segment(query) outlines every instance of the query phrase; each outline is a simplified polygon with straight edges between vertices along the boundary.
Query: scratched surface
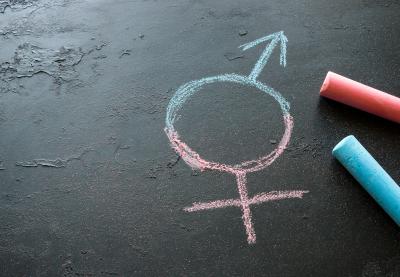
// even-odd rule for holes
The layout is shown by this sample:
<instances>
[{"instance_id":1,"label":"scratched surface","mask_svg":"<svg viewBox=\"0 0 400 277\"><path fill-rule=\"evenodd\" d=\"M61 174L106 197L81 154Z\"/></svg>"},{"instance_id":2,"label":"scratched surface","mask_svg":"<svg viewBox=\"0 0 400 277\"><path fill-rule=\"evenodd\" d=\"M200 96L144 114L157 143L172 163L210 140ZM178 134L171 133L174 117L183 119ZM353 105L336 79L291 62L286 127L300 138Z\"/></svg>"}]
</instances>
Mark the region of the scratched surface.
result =
<instances>
[{"instance_id":1,"label":"scratched surface","mask_svg":"<svg viewBox=\"0 0 400 277\"><path fill-rule=\"evenodd\" d=\"M399 183L400 126L318 97L318 92L327 71L331 70L400 97L400 3L396 1L327 1L302 1L226 0L212 1L0 0L0 276L400 276L400 236L394 223L331 156L330 150L344 136L353 133ZM226 172L193 170L174 152L164 131L167 107L176 90L183 84L206 77L230 73L248 77L259 58L266 44L242 52L238 46L282 30L288 38L286 67L282 67L279 47L275 49L262 72L255 72L258 81L278 91L290 104L290 114L294 120L293 132L286 150L268 168L246 174L249 204L268 199L265 203L251 206L252 223L257 234L257 243L249 244L246 237L235 176ZM239 84L218 83L205 88L186 103L174 125L183 140L205 158L219 163L234 164L260 157L276 149L284 131L281 108L273 98L261 94L258 89ZM187 213L184 208L203 208L192 203L210 203L224 199L232 202L217 202L225 208ZM297 189L308 191L301 199L268 200L285 197L276 191L291 191Z\"/></svg>"}]
</instances>

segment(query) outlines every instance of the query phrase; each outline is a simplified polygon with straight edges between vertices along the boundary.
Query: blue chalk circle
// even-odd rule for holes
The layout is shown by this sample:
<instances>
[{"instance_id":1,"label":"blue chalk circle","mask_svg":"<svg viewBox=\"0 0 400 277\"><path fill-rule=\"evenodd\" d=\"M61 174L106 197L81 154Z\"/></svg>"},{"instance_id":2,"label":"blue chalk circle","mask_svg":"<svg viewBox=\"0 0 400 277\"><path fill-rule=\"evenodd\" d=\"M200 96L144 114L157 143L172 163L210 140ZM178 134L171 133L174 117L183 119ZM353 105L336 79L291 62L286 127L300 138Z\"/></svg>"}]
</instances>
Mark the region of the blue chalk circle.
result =
<instances>
[{"instance_id":1,"label":"blue chalk circle","mask_svg":"<svg viewBox=\"0 0 400 277\"><path fill-rule=\"evenodd\" d=\"M391 217L400 227L400 188L396 183L353 135L351 135L346 137L335 146L332 153L340 162L376 201Z\"/></svg>"}]
</instances>

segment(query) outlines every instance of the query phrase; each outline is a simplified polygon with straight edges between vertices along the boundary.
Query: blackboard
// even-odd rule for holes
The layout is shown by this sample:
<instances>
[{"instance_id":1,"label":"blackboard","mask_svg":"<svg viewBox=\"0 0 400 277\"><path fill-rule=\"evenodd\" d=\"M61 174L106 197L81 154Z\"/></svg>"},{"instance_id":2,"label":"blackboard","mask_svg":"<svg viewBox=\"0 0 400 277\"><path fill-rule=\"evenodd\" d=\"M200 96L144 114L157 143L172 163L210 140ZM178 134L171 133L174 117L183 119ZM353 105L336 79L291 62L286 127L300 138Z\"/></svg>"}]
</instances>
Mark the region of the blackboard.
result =
<instances>
[{"instance_id":1,"label":"blackboard","mask_svg":"<svg viewBox=\"0 0 400 277\"><path fill-rule=\"evenodd\" d=\"M206 1L122 1L8 0L0 3L0 276L400 276L399 233L396 225L351 176L331 155L332 148L345 136L354 134L396 181L400 181L399 160L399 125L318 96L320 87L329 70L400 97L400 3L396 1L285 1Z\"/></svg>"}]
</instances>

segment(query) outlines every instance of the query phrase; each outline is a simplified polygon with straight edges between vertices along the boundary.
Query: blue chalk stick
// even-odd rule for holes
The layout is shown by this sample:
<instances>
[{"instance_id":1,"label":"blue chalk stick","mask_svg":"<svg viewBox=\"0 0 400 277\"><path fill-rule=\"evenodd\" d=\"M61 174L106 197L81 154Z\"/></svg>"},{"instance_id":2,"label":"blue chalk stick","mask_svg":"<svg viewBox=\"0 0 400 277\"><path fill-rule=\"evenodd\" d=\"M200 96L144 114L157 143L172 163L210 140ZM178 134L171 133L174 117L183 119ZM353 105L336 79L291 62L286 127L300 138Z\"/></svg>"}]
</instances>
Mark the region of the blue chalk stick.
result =
<instances>
[{"instance_id":1,"label":"blue chalk stick","mask_svg":"<svg viewBox=\"0 0 400 277\"><path fill-rule=\"evenodd\" d=\"M361 144L354 136L350 135L345 138L336 145L333 150L332 153L352 175L376 201L391 217L400 227L400 188L396 183L379 164Z\"/></svg>"}]
</instances>

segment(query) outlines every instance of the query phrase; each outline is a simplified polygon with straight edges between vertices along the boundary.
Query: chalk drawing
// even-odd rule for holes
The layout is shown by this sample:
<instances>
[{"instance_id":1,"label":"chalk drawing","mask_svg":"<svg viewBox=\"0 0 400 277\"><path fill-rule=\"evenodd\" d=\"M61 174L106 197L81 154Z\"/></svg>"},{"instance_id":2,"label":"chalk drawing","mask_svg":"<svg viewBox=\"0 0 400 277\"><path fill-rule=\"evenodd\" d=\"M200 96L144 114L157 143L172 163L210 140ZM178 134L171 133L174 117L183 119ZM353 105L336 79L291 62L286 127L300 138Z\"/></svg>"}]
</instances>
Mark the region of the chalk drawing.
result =
<instances>
[{"instance_id":1,"label":"chalk drawing","mask_svg":"<svg viewBox=\"0 0 400 277\"><path fill-rule=\"evenodd\" d=\"M309 191L303 190L277 191L257 194L250 198L248 194L246 175L249 173L261 170L272 164L285 150L290 140L294 123L292 117L289 112L290 108L290 104L279 92L268 86L258 81L257 78L267 63L273 51L280 42L280 65L286 67L286 46L288 41L283 31L280 31L239 46L244 51L264 42L269 42L248 77L235 74L224 74L216 76L208 77L189 82L179 87L171 99L167 108L165 133L169 139L171 146L182 158L188 165L194 169L205 170L216 170L232 174L236 177L239 199L234 199L218 200L210 202L198 202L194 203L189 207L185 207L183 211L190 212L194 212L219 208L232 207L240 207L242 211L242 219L246 231L248 244L254 244L256 241L256 235L253 224L250 206L266 202L292 198L301 198ZM179 115L179 111L190 97L199 92L202 87L209 84L222 82L239 84L255 88L273 98L279 105L282 112L283 121L285 128L284 133L277 147L270 153L257 159L245 161L239 164L231 165L204 160L199 154L182 141L178 133L174 128L174 124Z\"/></svg>"}]
</instances>

